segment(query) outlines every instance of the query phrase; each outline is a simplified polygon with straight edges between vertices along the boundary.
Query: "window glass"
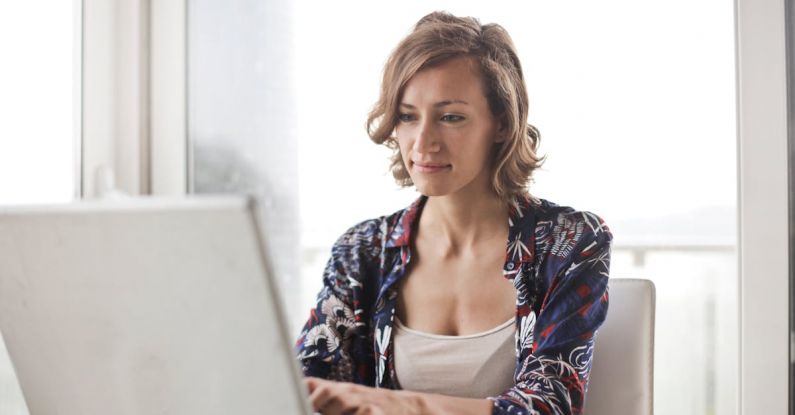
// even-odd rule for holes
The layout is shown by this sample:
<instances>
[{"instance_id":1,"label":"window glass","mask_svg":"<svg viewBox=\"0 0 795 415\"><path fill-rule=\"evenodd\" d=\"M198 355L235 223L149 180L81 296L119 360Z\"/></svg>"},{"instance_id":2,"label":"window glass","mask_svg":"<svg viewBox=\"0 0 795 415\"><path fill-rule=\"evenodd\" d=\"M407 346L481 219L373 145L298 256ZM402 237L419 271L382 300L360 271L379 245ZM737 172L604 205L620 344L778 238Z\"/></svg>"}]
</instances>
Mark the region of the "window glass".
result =
<instances>
[{"instance_id":1,"label":"window glass","mask_svg":"<svg viewBox=\"0 0 795 415\"><path fill-rule=\"evenodd\" d=\"M75 198L77 185L76 146L77 117L79 113L76 91L76 26L77 2L57 0L33 2L0 2L0 48L3 52L3 65L0 71L0 125L0 205L14 205L65 202ZM4 344L0 340L0 414L22 415L28 412Z\"/></svg>"},{"instance_id":2,"label":"window glass","mask_svg":"<svg viewBox=\"0 0 795 415\"><path fill-rule=\"evenodd\" d=\"M231 3L209 0L191 0L188 5L188 129L190 153L190 187L194 193L246 193L258 196L261 203L263 224L273 268L282 286L286 303L295 304L301 297L298 199L298 146L296 100L294 83L295 63L293 40L293 13L288 1L239 0ZM303 122L313 122L311 115L306 115Z\"/></svg>"},{"instance_id":3,"label":"window glass","mask_svg":"<svg viewBox=\"0 0 795 415\"><path fill-rule=\"evenodd\" d=\"M541 152L549 158L530 189L536 196L601 215L615 234L611 277L651 278L657 286L655 412L701 415L735 413L737 341L735 110L733 4L714 0L693 3L680 0L653 3L625 0L553 2L409 1L399 4L361 3L355 13L334 3L240 0L229 5L202 0L189 1L189 122L193 161L193 183L196 191L253 191L270 200L270 238L294 333L298 331L319 287L331 244L350 225L403 208L418 195L411 189L398 189L388 172L389 150L371 143L363 124L379 90L381 70L390 51L420 17L436 9L477 17L484 23L498 22L512 35L522 61L530 97L530 122L541 130Z\"/></svg>"}]
</instances>

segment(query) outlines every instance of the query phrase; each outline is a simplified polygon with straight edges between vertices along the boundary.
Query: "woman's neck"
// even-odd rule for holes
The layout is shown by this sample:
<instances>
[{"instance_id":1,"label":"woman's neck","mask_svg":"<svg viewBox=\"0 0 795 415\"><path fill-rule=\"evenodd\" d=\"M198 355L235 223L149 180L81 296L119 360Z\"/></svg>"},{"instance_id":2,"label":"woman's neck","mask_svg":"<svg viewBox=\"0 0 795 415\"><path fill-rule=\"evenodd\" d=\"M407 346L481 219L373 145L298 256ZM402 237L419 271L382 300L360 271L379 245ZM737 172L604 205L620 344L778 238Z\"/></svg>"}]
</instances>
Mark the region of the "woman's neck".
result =
<instances>
[{"instance_id":1,"label":"woman's neck","mask_svg":"<svg viewBox=\"0 0 795 415\"><path fill-rule=\"evenodd\" d=\"M429 197L421 215L419 225L419 234L426 239L433 239L435 243L448 247L453 253L475 250L480 243L489 242L496 238L507 240L507 232L509 213L508 206L495 194L485 194L480 197L463 200L453 195L447 196Z\"/></svg>"}]
</instances>

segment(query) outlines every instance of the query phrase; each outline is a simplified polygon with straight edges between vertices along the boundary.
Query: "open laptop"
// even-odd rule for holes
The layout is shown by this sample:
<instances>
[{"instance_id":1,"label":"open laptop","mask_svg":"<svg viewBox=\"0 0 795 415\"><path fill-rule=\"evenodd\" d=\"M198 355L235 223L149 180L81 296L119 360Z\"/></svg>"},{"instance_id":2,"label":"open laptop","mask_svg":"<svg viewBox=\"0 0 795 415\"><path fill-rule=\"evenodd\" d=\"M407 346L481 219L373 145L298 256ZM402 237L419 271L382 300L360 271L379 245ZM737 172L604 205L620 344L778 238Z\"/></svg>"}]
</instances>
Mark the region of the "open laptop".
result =
<instances>
[{"instance_id":1,"label":"open laptop","mask_svg":"<svg viewBox=\"0 0 795 415\"><path fill-rule=\"evenodd\" d=\"M85 415L98 414L259 414L311 414L268 263L254 200L241 197L193 197L180 199L134 198L127 200L84 202L56 206L0 208L0 327L31 414Z\"/></svg>"}]
</instances>

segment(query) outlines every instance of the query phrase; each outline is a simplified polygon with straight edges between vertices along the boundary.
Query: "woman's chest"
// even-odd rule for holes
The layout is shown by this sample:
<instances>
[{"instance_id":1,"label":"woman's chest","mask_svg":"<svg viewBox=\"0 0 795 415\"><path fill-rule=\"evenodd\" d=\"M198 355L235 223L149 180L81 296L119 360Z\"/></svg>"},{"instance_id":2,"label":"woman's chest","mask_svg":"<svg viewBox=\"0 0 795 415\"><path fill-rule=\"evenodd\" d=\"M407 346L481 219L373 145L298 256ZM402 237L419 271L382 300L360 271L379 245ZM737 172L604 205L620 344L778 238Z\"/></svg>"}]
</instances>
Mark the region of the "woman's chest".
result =
<instances>
[{"instance_id":1,"label":"woman's chest","mask_svg":"<svg viewBox=\"0 0 795 415\"><path fill-rule=\"evenodd\" d=\"M499 258L483 259L479 257L467 260L446 261L442 260L428 261L416 261L404 276L397 288L397 315L406 326L422 332L446 335L465 335L483 332L499 325L514 316L516 309L516 291L511 280L505 279L502 273L503 260Z\"/></svg>"}]
</instances>

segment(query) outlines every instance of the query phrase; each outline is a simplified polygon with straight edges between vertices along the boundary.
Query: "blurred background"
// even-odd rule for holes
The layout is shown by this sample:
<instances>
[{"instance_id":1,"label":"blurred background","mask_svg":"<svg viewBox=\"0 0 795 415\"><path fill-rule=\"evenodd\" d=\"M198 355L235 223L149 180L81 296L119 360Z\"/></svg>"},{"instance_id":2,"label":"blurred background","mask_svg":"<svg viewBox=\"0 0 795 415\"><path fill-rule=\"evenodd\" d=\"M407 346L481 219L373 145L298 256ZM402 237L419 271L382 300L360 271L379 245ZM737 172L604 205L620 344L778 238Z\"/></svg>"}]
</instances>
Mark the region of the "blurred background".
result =
<instances>
[{"instance_id":1,"label":"blurred background","mask_svg":"<svg viewBox=\"0 0 795 415\"><path fill-rule=\"evenodd\" d=\"M387 171L389 151L370 142L363 127L367 113L377 97L382 67L390 51L420 17L436 9L476 17L483 23L497 22L511 33L521 58L530 96L530 122L542 132L541 151L548 159L530 188L536 196L601 215L615 234L611 278L650 278L657 286L655 413L689 415L736 414L738 342L737 273L737 142L733 3L719 0L658 2L629 0L555 2L533 1L405 1L399 3L262 0L186 0L184 21L185 155L185 190L193 193L248 192L264 200L266 231L293 333L297 335L321 285L321 276L332 242L352 224L403 208L418 196L412 189L399 189ZM62 203L93 191L83 184L88 156L86 119L92 117L80 85L98 80L82 66L88 56L84 42L108 42L114 48L124 47L124 39L86 38L88 1L39 0L0 3L0 42L6 61L0 80L0 204ZM6 352L0 348L0 414L28 414ZM124 12L118 12L105 26L124 25ZM109 117L125 118L125 113L112 112ZM158 42L153 34L145 42Z\"/></svg>"}]
</instances>

